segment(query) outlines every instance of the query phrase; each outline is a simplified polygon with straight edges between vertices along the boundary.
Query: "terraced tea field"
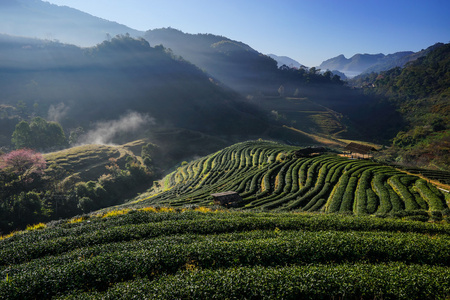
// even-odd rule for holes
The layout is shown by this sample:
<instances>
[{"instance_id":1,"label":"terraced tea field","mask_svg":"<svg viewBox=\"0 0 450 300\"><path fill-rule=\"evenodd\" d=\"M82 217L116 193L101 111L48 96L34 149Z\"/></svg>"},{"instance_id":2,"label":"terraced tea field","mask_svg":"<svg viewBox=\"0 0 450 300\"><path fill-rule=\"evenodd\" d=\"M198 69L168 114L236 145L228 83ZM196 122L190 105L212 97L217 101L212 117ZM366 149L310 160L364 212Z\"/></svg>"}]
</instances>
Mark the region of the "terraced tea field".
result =
<instances>
[{"instance_id":1,"label":"terraced tea field","mask_svg":"<svg viewBox=\"0 0 450 300\"><path fill-rule=\"evenodd\" d=\"M368 161L351 160L332 154L325 154L312 157L299 157L298 148L270 142L259 141L239 143L223 150L183 165L155 185L152 190L129 203L90 214L33 226L0 238L0 299L307 299L448 299L450 295L450 225L446 222L419 222L413 220L448 219L448 207L442 194L423 179ZM244 210L237 211L200 206L212 204L211 193L235 190L244 198L238 205ZM374 217L370 214L381 216L397 213L402 219ZM343 214L313 213L318 211L339 212Z\"/></svg>"},{"instance_id":2,"label":"terraced tea field","mask_svg":"<svg viewBox=\"0 0 450 300\"><path fill-rule=\"evenodd\" d=\"M48 166L55 164L72 174L77 172L84 181L97 180L99 176L105 173L105 166L110 163L109 159L113 158L117 159L117 163L123 168L125 165L127 156L131 156L141 161L141 158L133 153L132 149L138 147L140 152L140 148L146 143L142 140L139 140L132 143L125 144L120 146L98 145L87 145L79 146L55 152L44 154Z\"/></svg>"},{"instance_id":3,"label":"terraced tea field","mask_svg":"<svg viewBox=\"0 0 450 300\"><path fill-rule=\"evenodd\" d=\"M183 165L159 182L147 193L141 195L135 200L122 206L127 207L142 207L152 205L169 206L212 205L211 194L228 191L234 191L240 194L243 200L237 204L240 208L284 211L297 210L312 212L336 212L360 215L385 214L407 216L420 219L427 216L426 212L438 218L449 211L445 196L435 187L423 179L371 161L352 160L332 154L325 154L312 157L296 157L295 152L300 148L262 141L251 141L234 145L215 153Z\"/></svg>"},{"instance_id":4,"label":"terraced tea field","mask_svg":"<svg viewBox=\"0 0 450 300\"><path fill-rule=\"evenodd\" d=\"M215 211L202 207L196 209L148 208L123 210L58 221L33 227L0 240L0 299L252 299L447 299L450 295L450 225L365 216L348 216L333 214L289 213L268 213Z\"/></svg>"}]
</instances>

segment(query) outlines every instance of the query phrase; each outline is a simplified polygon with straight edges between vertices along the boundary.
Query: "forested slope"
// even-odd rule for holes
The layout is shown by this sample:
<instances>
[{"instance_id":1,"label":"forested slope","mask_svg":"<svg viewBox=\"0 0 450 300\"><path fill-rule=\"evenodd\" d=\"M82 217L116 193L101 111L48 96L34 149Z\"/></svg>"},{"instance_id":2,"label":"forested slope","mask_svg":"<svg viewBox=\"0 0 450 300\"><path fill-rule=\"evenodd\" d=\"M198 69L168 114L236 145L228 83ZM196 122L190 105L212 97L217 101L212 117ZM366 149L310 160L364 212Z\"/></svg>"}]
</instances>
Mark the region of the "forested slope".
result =
<instances>
[{"instance_id":1,"label":"forested slope","mask_svg":"<svg viewBox=\"0 0 450 300\"><path fill-rule=\"evenodd\" d=\"M47 41L0 36L0 46L2 53L0 60L0 77L1 99L0 134L3 141L10 138L15 125L22 119L27 120L35 115L58 121L68 133L81 126L85 132L93 128L96 123L114 120L119 120L131 111L150 121L145 125L163 128L176 127L199 131L210 134L225 135L243 135L260 133L269 127L262 114L255 108L243 102L243 98L233 91L221 87L195 66L183 60L174 57L163 47L152 47L144 40L134 39L128 36L120 36L91 48L84 49L73 46Z\"/></svg>"},{"instance_id":2,"label":"forested slope","mask_svg":"<svg viewBox=\"0 0 450 300\"><path fill-rule=\"evenodd\" d=\"M445 44L437 47L426 55L409 64L403 69L396 68L378 75L375 79L373 88L366 88L366 93L380 95L386 98L397 107L399 112L408 123L397 135L393 141L393 148L386 153L394 160L406 165L427 167L435 169L450 170L450 64L450 44Z\"/></svg>"}]
</instances>

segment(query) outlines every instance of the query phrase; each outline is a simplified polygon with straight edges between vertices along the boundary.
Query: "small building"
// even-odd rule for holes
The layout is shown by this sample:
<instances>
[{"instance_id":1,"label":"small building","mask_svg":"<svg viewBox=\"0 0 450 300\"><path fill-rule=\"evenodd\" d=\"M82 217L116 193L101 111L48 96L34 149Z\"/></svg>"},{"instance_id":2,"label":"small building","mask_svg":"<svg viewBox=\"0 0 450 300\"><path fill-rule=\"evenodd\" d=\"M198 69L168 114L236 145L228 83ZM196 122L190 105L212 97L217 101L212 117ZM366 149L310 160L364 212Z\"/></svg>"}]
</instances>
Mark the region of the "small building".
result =
<instances>
[{"instance_id":1,"label":"small building","mask_svg":"<svg viewBox=\"0 0 450 300\"><path fill-rule=\"evenodd\" d=\"M328 150L324 147L307 147L309 148L305 148L295 151L294 154L294 158L311 157L319 155L320 155Z\"/></svg>"},{"instance_id":2,"label":"small building","mask_svg":"<svg viewBox=\"0 0 450 300\"><path fill-rule=\"evenodd\" d=\"M229 191L225 192L211 194L212 198L213 196L214 203L215 205L219 205L229 207L236 207L241 200L242 202L242 199L238 193L233 191Z\"/></svg>"},{"instance_id":3,"label":"small building","mask_svg":"<svg viewBox=\"0 0 450 300\"><path fill-rule=\"evenodd\" d=\"M373 152L378 151L374 147L366 145L358 144L359 143L350 142L344 149L344 154L349 156L353 158L353 157L360 158L367 158L371 157Z\"/></svg>"}]
</instances>

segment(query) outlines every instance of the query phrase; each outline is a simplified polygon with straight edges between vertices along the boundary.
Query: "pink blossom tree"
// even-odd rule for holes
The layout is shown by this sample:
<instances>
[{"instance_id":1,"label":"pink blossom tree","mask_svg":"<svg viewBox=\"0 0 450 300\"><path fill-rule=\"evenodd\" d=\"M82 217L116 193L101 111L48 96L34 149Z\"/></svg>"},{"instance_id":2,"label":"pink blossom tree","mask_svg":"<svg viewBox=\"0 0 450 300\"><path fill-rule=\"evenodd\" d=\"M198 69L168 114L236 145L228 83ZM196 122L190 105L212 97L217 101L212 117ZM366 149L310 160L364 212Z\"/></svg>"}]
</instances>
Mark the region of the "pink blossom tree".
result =
<instances>
[{"instance_id":1,"label":"pink blossom tree","mask_svg":"<svg viewBox=\"0 0 450 300\"><path fill-rule=\"evenodd\" d=\"M47 217L49 212L47 211L39 191L43 186L42 180L46 164L45 160L41 154L29 149L21 149L0 155L0 231L7 232L16 228L22 228L27 224L42 220Z\"/></svg>"},{"instance_id":2,"label":"pink blossom tree","mask_svg":"<svg viewBox=\"0 0 450 300\"><path fill-rule=\"evenodd\" d=\"M26 185L32 182L37 177L42 176L46 167L46 161L41 154L30 149L20 149L1 155L0 158L0 173L6 181L14 180L12 181L18 181Z\"/></svg>"}]
</instances>

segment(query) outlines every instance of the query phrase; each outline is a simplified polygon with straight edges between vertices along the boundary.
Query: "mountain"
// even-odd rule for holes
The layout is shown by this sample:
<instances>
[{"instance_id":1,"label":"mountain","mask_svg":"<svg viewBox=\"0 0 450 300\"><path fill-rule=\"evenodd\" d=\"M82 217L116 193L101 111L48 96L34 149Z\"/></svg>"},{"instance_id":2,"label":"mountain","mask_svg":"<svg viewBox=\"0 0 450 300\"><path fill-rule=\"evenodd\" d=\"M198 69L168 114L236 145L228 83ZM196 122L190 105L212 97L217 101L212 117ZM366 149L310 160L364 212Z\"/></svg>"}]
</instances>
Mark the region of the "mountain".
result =
<instances>
[{"instance_id":1,"label":"mountain","mask_svg":"<svg viewBox=\"0 0 450 300\"><path fill-rule=\"evenodd\" d=\"M272 58L277 61L277 62L278 67L282 67L280 66L285 65L291 68L296 68L305 67L297 61L289 57L285 56L278 56L274 54L269 54L266 56L268 56Z\"/></svg>"},{"instance_id":2,"label":"mountain","mask_svg":"<svg viewBox=\"0 0 450 300\"><path fill-rule=\"evenodd\" d=\"M178 55L198 66L213 77L231 88L251 98L259 95L272 96L279 96L282 86L283 95L305 96L310 89L322 89L326 86L343 84L338 77L324 76L315 69L310 70L290 68L278 68L276 60L257 51L246 44L221 36L209 34L188 34L172 28L161 28L147 31L144 36L152 45L162 44L163 46L171 49L175 55Z\"/></svg>"},{"instance_id":3,"label":"mountain","mask_svg":"<svg viewBox=\"0 0 450 300\"><path fill-rule=\"evenodd\" d=\"M0 3L0 33L18 36L29 37L51 40L58 40L63 42L85 47L92 46L101 42L109 37L127 33L133 36L141 36L143 33L120 24L102 19L69 7L63 6L59 6L38 0L2 0Z\"/></svg>"},{"instance_id":4,"label":"mountain","mask_svg":"<svg viewBox=\"0 0 450 300\"><path fill-rule=\"evenodd\" d=\"M403 67L408 63L417 59L425 55L437 47L441 46L443 43L438 43L434 45L417 52L408 51L398 52L386 55L382 54L356 54L347 60L344 55L340 55L334 58L329 59L324 62L318 67L323 70L336 70L344 73L349 77L353 77L361 74L385 71L397 67Z\"/></svg>"},{"instance_id":5,"label":"mountain","mask_svg":"<svg viewBox=\"0 0 450 300\"><path fill-rule=\"evenodd\" d=\"M350 77L357 75L380 61L384 56L383 54L374 54L376 55L368 54L357 54L352 57L348 59L342 54L334 58L329 59L323 62L318 68L325 70L337 70L344 73Z\"/></svg>"},{"instance_id":6,"label":"mountain","mask_svg":"<svg viewBox=\"0 0 450 300\"><path fill-rule=\"evenodd\" d=\"M276 91L280 84L272 86L273 82L270 82L273 78L278 69L277 62L273 59L260 53L244 43L232 40L225 37L209 34L188 34L178 30L170 28L148 30L143 37L153 45L161 44L165 47L172 49L174 54L180 56L203 69L217 79L235 90L242 92L248 92L263 89L267 89L269 84L272 90Z\"/></svg>"},{"instance_id":7,"label":"mountain","mask_svg":"<svg viewBox=\"0 0 450 300\"><path fill-rule=\"evenodd\" d=\"M81 126L86 129L92 128L95 123L115 120L119 121L130 112L138 113L149 121L146 125L177 127L200 131L209 134L230 135L262 134L268 125L258 113L257 109L244 102L240 95L219 85L194 65L173 56L162 46L151 47L147 41L126 36L116 37L97 46L85 49L70 45L40 40L0 36L0 48L2 52L0 59L0 85L2 105L12 107L9 115L19 115L18 106L23 107L21 117L36 115L56 119L67 129ZM2 121L13 121L8 117Z\"/></svg>"},{"instance_id":8,"label":"mountain","mask_svg":"<svg viewBox=\"0 0 450 300\"><path fill-rule=\"evenodd\" d=\"M411 51L404 52L400 52L392 54L386 55L384 59L379 63L372 66L365 70L364 73L370 73L375 72L377 73L395 68L396 67L404 67L408 63L417 60L417 59L426 55L430 52L439 47L443 45L443 43L437 43L420 51L416 52L409 52Z\"/></svg>"},{"instance_id":9,"label":"mountain","mask_svg":"<svg viewBox=\"0 0 450 300\"><path fill-rule=\"evenodd\" d=\"M170 50L160 46L151 47L147 41L126 36L119 36L93 47L85 48L49 41L0 35L0 98L0 147L11 147L11 136L18 122L39 116L51 121L57 121L62 125L71 144L82 143L125 143L144 137L155 136L152 132L168 129L184 129L187 136L193 136L192 131L222 139L221 146L244 139L264 137L291 141L297 144L314 144L313 140L305 135L283 128L281 124L270 119L269 113L219 82L194 65L172 54ZM201 147L185 151L191 145L197 145L188 139L178 138L167 147L185 149L173 156L182 159L200 152ZM162 135L158 134L160 142L165 143ZM324 76L315 75L318 79Z\"/></svg>"}]
</instances>

